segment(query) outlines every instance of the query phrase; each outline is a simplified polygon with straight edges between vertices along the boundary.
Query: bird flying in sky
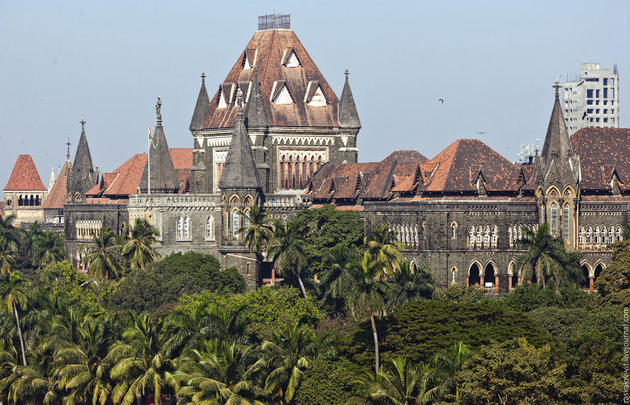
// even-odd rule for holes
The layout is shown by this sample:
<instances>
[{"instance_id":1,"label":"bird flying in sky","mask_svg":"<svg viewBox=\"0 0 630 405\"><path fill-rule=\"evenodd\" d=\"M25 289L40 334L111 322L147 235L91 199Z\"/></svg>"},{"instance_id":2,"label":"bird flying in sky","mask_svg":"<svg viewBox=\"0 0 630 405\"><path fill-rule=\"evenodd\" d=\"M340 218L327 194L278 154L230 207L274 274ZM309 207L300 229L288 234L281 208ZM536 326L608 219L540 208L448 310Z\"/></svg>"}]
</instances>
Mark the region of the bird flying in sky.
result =
<instances>
[{"instance_id":1,"label":"bird flying in sky","mask_svg":"<svg viewBox=\"0 0 630 405\"><path fill-rule=\"evenodd\" d=\"M444 101L444 99L441 98L437 100L440 102L441 103L445 102Z\"/></svg>"}]
</instances>

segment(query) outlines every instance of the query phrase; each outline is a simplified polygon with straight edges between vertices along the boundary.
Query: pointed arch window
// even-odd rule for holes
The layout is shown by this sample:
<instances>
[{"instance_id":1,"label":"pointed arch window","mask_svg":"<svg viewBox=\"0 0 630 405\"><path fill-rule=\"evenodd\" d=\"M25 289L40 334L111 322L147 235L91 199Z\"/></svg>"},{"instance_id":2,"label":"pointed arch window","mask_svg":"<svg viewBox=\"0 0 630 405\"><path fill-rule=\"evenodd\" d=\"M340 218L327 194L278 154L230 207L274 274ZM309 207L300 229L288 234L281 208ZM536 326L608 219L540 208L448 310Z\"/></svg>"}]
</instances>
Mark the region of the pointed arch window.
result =
<instances>
[{"instance_id":1,"label":"pointed arch window","mask_svg":"<svg viewBox=\"0 0 630 405\"><path fill-rule=\"evenodd\" d=\"M452 223L451 226L451 239L456 239L457 234L456 236L457 227L455 223Z\"/></svg>"},{"instance_id":2,"label":"pointed arch window","mask_svg":"<svg viewBox=\"0 0 630 405\"><path fill-rule=\"evenodd\" d=\"M609 235L608 237L609 243L614 243L615 241L615 231L613 226L612 225L609 229Z\"/></svg>"},{"instance_id":3,"label":"pointed arch window","mask_svg":"<svg viewBox=\"0 0 630 405\"><path fill-rule=\"evenodd\" d=\"M587 248L590 248L592 239L592 228L590 227L588 227L586 231L585 242Z\"/></svg>"},{"instance_id":4,"label":"pointed arch window","mask_svg":"<svg viewBox=\"0 0 630 405\"><path fill-rule=\"evenodd\" d=\"M243 220L243 228L247 228L250 226L250 222L249 217L250 211L251 210L247 209L244 211Z\"/></svg>"},{"instance_id":5,"label":"pointed arch window","mask_svg":"<svg viewBox=\"0 0 630 405\"><path fill-rule=\"evenodd\" d=\"M595 227L594 234L594 242L593 240L594 245L595 245L599 246L601 241L600 240L600 229L599 227Z\"/></svg>"},{"instance_id":6,"label":"pointed arch window","mask_svg":"<svg viewBox=\"0 0 630 405\"><path fill-rule=\"evenodd\" d=\"M583 227L580 227L579 233L578 236L578 244L579 246L583 246L584 245L584 241L585 231Z\"/></svg>"},{"instance_id":7,"label":"pointed arch window","mask_svg":"<svg viewBox=\"0 0 630 405\"><path fill-rule=\"evenodd\" d=\"M232 232L233 236L237 236L240 228L240 214L238 210L234 210L232 213Z\"/></svg>"},{"instance_id":8,"label":"pointed arch window","mask_svg":"<svg viewBox=\"0 0 630 405\"><path fill-rule=\"evenodd\" d=\"M481 246L482 242L482 227L478 227L477 230L476 244L478 247Z\"/></svg>"},{"instance_id":9,"label":"pointed arch window","mask_svg":"<svg viewBox=\"0 0 630 405\"><path fill-rule=\"evenodd\" d=\"M558 236L558 207L556 203L555 202L551 204L550 209L550 224L551 234L556 237Z\"/></svg>"},{"instance_id":10,"label":"pointed arch window","mask_svg":"<svg viewBox=\"0 0 630 405\"><path fill-rule=\"evenodd\" d=\"M571 231L571 227L570 208L568 204L566 204L563 209L563 237L565 241L569 241L570 239Z\"/></svg>"},{"instance_id":11,"label":"pointed arch window","mask_svg":"<svg viewBox=\"0 0 630 405\"><path fill-rule=\"evenodd\" d=\"M622 231L620 226L617 226L616 231L616 239L617 241L621 241L623 240Z\"/></svg>"},{"instance_id":12,"label":"pointed arch window","mask_svg":"<svg viewBox=\"0 0 630 405\"><path fill-rule=\"evenodd\" d=\"M484 247L488 247L490 244L490 230L489 226L486 226L484 233L484 240L483 238Z\"/></svg>"},{"instance_id":13,"label":"pointed arch window","mask_svg":"<svg viewBox=\"0 0 630 405\"><path fill-rule=\"evenodd\" d=\"M607 235L607 231L605 226L604 225L601 229L601 241L602 247L604 247L608 244Z\"/></svg>"},{"instance_id":14,"label":"pointed arch window","mask_svg":"<svg viewBox=\"0 0 630 405\"><path fill-rule=\"evenodd\" d=\"M492 230L491 237L491 246L494 248L498 247L497 246L497 226L494 226Z\"/></svg>"},{"instance_id":15,"label":"pointed arch window","mask_svg":"<svg viewBox=\"0 0 630 405\"><path fill-rule=\"evenodd\" d=\"M469 234L468 243L469 247L474 247L475 243L475 232L474 227L471 227L469 230Z\"/></svg>"},{"instance_id":16,"label":"pointed arch window","mask_svg":"<svg viewBox=\"0 0 630 405\"><path fill-rule=\"evenodd\" d=\"M215 240L214 222L214 218L210 215L207 219L206 224L206 240L211 240L211 241Z\"/></svg>"}]
</instances>

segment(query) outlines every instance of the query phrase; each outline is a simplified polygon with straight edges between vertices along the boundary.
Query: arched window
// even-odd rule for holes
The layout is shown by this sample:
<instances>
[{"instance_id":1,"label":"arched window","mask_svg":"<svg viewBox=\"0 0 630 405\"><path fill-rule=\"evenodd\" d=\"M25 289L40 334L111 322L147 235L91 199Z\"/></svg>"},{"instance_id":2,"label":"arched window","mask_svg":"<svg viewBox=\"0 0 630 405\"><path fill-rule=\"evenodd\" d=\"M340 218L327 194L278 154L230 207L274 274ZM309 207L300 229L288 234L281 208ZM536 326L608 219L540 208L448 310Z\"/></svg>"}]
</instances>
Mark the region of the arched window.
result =
<instances>
[{"instance_id":1,"label":"arched window","mask_svg":"<svg viewBox=\"0 0 630 405\"><path fill-rule=\"evenodd\" d=\"M232 230L233 236L239 235L238 234L238 232L240 228L240 215L237 209L232 212Z\"/></svg>"},{"instance_id":2,"label":"arched window","mask_svg":"<svg viewBox=\"0 0 630 405\"><path fill-rule=\"evenodd\" d=\"M40 206L40 199L38 194L35 198L35 206Z\"/></svg>"},{"instance_id":3,"label":"arched window","mask_svg":"<svg viewBox=\"0 0 630 405\"><path fill-rule=\"evenodd\" d=\"M514 243L513 238L512 226L511 225L508 229L509 247L513 247Z\"/></svg>"},{"instance_id":4,"label":"arched window","mask_svg":"<svg viewBox=\"0 0 630 405\"><path fill-rule=\"evenodd\" d=\"M209 216L207 219L206 224L206 239L209 240L215 240L214 221L213 217Z\"/></svg>"},{"instance_id":5,"label":"arched window","mask_svg":"<svg viewBox=\"0 0 630 405\"><path fill-rule=\"evenodd\" d=\"M497 247L497 226L494 226L492 230L491 237L491 246L493 247Z\"/></svg>"},{"instance_id":6,"label":"arched window","mask_svg":"<svg viewBox=\"0 0 630 405\"><path fill-rule=\"evenodd\" d=\"M470 227L469 232L469 239L468 243L469 247L474 247L475 243L475 232L474 227Z\"/></svg>"},{"instance_id":7,"label":"arched window","mask_svg":"<svg viewBox=\"0 0 630 405\"><path fill-rule=\"evenodd\" d=\"M578 242L579 246L583 246L584 242L584 235L585 231L583 227L580 227L578 237Z\"/></svg>"},{"instance_id":8,"label":"arched window","mask_svg":"<svg viewBox=\"0 0 630 405\"><path fill-rule=\"evenodd\" d=\"M517 234L517 240L521 240L522 238L522 226L520 225L518 225L517 230L518 231Z\"/></svg>"},{"instance_id":9,"label":"arched window","mask_svg":"<svg viewBox=\"0 0 630 405\"><path fill-rule=\"evenodd\" d=\"M563 237L565 241L569 241L570 239L570 208L568 204L566 204L563 209Z\"/></svg>"},{"instance_id":10,"label":"arched window","mask_svg":"<svg viewBox=\"0 0 630 405\"><path fill-rule=\"evenodd\" d=\"M24 202L23 197L24 196L20 195L18 201L18 206L23 206Z\"/></svg>"},{"instance_id":11,"label":"arched window","mask_svg":"<svg viewBox=\"0 0 630 405\"><path fill-rule=\"evenodd\" d=\"M484 238L483 243L484 241L484 247L489 247L490 243L490 230L489 226L486 226L484 234Z\"/></svg>"},{"instance_id":12,"label":"arched window","mask_svg":"<svg viewBox=\"0 0 630 405\"><path fill-rule=\"evenodd\" d=\"M557 237L558 235L558 207L556 203L555 202L551 204L550 209L550 225L551 233L552 235Z\"/></svg>"},{"instance_id":13,"label":"arched window","mask_svg":"<svg viewBox=\"0 0 630 405\"><path fill-rule=\"evenodd\" d=\"M451 226L451 239L456 239L456 233L457 227L455 223L452 223Z\"/></svg>"},{"instance_id":14,"label":"arched window","mask_svg":"<svg viewBox=\"0 0 630 405\"><path fill-rule=\"evenodd\" d=\"M458 268L454 267L451 270L451 282L452 284L456 284L456 279L457 269Z\"/></svg>"},{"instance_id":15,"label":"arched window","mask_svg":"<svg viewBox=\"0 0 630 405\"><path fill-rule=\"evenodd\" d=\"M599 226L596 226L595 228L595 232L593 235L593 244L599 246L600 241L599 236Z\"/></svg>"},{"instance_id":16,"label":"arched window","mask_svg":"<svg viewBox=\"0 0 630 405\"><path fill-rule=\"evenodd\" d=\"M482 227L478 227L477 230L476 240L476 244L477 246L481 246L482 242L482 231L483 233Z\"/></svg>"},{"instance_id":17,"label":"arched window","mask_svg":"<svg viewBox=\"0 0 630 405\"><path fill-rule=\"evenodd\" d=\"M592 239L592 228L590 227L588 227L586 231L585 243L587 248L590 248Z\"/></svg>"},{"instance_id":18,"label":"arched window","mask_svg":"<svg viewBox=\"0 0 630 405\"><path fill-rule=\"evenodd\" d=\"M244 228L248 228L250 226L250 222L249 217L250 211L251 210L247 209L244 211L243 220L243 226Z\"/></svg>"},{"instance_id":19,"label":"arched window","mask_svg":"<svg viewBox=\"0 0 630 405\"><path fill-rule=\"evenodd\" d=\"M616 231L616 239L617 241L621 241L623 240L622 231L621 227L619 226L617 226Z\"/></svg>"},{"instance_id":20,"label":"arched window","mask_svg":"<svg viewBox=\"0 0 630 405\"><path fill-rule=\"evenodd\" d=\"M601 241L602 245L607 245L608 244L607 235L607 231L605 226L604 225L601 229ZM605 246L601 246L603 247Z\"/></svg>"},{"instance_id":21,"label":"arched window","mask_svg":"<svg viewBox=\"0 0 630 405\"><path fill-rule=\"evenodd\" d=\"M190 238L190 221L188 216L186 216L183 221L183 238L186 239Z\"/></svg>"},{"instance_id":22,"label":"arched window","mask_svg":"<svg viewBox=\"0 0 630 405\"><path fill-rule=\"evenodd\" d=\"M615 241L615 231L613 226L612 225L609 229L609 235L608 237L609 243L614 243Z\"/></svg>"},{"instance_id":23,"label":"arched window","mask_svg":"<svg viewBox=\"0 0 630 405\"><path fill-rule=\"evenodd\" d=\"M183 234L183 218L181 217L179 217L177 221L176 233L176 237L179 239L181 239Z\"/></svg>"}]
</instances>

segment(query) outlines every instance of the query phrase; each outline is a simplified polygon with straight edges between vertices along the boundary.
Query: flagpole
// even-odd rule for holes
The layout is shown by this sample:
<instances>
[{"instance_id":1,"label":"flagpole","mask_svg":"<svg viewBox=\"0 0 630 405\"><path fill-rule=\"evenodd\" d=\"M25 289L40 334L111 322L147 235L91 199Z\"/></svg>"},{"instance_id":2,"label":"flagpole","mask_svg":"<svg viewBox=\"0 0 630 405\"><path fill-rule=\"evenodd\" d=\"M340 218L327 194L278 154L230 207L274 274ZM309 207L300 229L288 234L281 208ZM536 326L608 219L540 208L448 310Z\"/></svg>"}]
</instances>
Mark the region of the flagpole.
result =
<instances>
[{"instance_id":1,"label":"flagpole","mask_svg":"<svg viewBox=\"0 0 630 405\"><path fill-rule=\"evenodd\" d=\"M151 137L150 129L150 125L149 126L148 148L147 151L148 162L147 166L148 172L148 194L151 194L151 189L150 185L151 179L151 175L150 166L151 168L150 161L150 151L152 142Z\"/></svg>"}]
</instances>

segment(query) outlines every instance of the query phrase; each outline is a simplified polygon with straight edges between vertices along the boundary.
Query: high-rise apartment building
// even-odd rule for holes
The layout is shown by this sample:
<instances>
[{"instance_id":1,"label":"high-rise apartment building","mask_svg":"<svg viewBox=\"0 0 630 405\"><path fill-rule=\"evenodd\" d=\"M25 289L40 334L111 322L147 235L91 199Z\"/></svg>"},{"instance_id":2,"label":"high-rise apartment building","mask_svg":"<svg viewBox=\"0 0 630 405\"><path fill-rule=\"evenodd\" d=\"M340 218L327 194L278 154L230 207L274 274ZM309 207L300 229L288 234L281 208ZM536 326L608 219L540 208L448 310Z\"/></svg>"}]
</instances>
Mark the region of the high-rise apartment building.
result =
<instances>
[{"instance_id":1,"label":"high-rise apartment building","mask_svg":"<svg viewBox=\"0 0 630 405\"><path fill-rule=\"evenodd\" d=\"M578 80L562 83L563 93L562 106L563 106L565 121L570 135L584 127L619 128L619 115L618 74L616 66L612 69L601 69L599 63L582 63Z\"/></svg>"}]
</instances>

